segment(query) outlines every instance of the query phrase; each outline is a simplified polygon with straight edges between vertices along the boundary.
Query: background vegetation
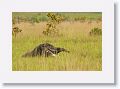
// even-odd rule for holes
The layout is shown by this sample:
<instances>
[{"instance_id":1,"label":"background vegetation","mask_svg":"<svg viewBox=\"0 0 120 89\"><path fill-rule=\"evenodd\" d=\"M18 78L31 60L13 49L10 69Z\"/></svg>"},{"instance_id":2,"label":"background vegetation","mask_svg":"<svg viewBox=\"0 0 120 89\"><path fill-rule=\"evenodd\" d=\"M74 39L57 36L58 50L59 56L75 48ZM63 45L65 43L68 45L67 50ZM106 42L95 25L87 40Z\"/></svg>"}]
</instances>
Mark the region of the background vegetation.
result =
<instances>
[{"instance_id":1,"label":"background vegetation","mask_svg":"<svg viewBox=\"0 0 120 89\"><path fill-rule=\"evenodd\" d=\"M28 12L13 12L13 27L18 27L23 30L21 31L23 32L18 33L16 37L14 35L12 38L12 70L15 71L101 71L102 69L102 34L98 34L96 34L96 32L100 32L101 33L102 30L102 13L95 12L91 12L71 13L57 13L59 14L65 18L61 23L56 25L57 31L58 29L60 35L54 36L48 36L43 34L43 32L46 28L46 24L48 23L49 19L47 16L48 13ZM32 58L30 57L24 58L20 57L25 53L31 50L41 43L46 43L46 42L50 43L57 47L61 47L65 48L71 52L69 53L65 53L63 52L59 54L55 57L47 57L49 58L41 57L36 57ZM93 30L97 28L101 31L100 31ZM38 21L35 21L37 17ZM89 35L92 33L94 35ZM32 19L35 18L35 20ZM19 22L18 20L19 17Z\"/></svg>"}]
</instances>

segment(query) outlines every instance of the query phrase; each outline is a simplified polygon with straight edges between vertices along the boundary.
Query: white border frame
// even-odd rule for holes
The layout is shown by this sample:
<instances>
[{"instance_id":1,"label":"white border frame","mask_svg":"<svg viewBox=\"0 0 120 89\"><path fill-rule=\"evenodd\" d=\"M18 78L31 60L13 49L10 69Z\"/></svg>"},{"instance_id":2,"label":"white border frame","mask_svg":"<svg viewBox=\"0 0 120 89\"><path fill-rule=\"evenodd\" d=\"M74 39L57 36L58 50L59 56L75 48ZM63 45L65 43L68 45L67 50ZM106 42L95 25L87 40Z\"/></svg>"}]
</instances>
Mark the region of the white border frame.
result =
<instances>
[{"instance_id":1,"label":"white border frame","mask_svg":"<svg viewBox=\"0 0 120 89\"><path fill-rule=\"evenodd\" d=\"M8 4L8 1L4 0L2 1L2 5L0 7L0 12L2 12L0 15L0 44L1 42L0 51L0 67L1 65L0 72L0 81L4 83L114 83L114 4L112 0L65 0L23 0L25 1L12 0ZM102 36L102 71L12 71L12 37L11 33L12 23L12 12L102 12L102 31L103 29Z\"/></svg>"}]
</instances>

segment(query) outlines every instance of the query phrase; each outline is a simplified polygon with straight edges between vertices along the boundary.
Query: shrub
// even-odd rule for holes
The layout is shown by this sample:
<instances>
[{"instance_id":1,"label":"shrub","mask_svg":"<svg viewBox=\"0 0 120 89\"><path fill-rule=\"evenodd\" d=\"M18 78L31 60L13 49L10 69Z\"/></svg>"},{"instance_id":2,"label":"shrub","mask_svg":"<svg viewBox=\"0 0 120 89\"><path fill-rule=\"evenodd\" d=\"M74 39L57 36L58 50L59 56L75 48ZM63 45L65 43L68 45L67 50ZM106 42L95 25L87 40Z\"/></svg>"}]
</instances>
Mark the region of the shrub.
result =
<instances>
[{"instance_id":1,"label":"shrub","mask_svg":"<svg viewBox=\"0 0 120 89\"><path fill-rule=\"evenodd\" d=\"M81 18L76 18L78 17L74 18L74 21L79 21L80 19Z\"/></svg>"},{"instance_id":2,"label":"shrub","mask_svg":"<svg viewBox=\"0 0 120 89\"><path fill-rule=\"evenodd\" d=\"M13 27L12 30L12 35L16 37L18 33L21 33L23 31L18 27Z\"/></svg>"},{"instance_id":3,"label":"shrub","mask_svg":"<svg viewBox=\"0 0 120 89\"><path fill-rule=\"evenodd\" d=\"M102 35L102 29L98 28L95 28L91 29L92 30L88 33L91 35Z\"/></svg>"},{"instance_id":4,"label":"shrub","mask_svg":"<svg viewBox=\"0 0 120 89\"><path fill-rule=\"evenodd\" d=\"M46 30L44 31L43 32L44 35L50 36L54 36L59 35L59 31L57 27L57 25L61 23L64 19L63 18L60 14L56 13L58 14L50 13L48 13L47 16L49 19L49 20L46 25Z\"/></svg>"},{"instance_id":5,"label":"shrub","mask_svg":"<svg viewBox=\"0 0 120 89\"><path fill-rule=\"evenodd\" d=\"M35 23L39 23L40 22L40 18L38 16L34 16L31 18L31 22L34 24Z\"/></svg>"},{"instance_id":6,"label":"shrub","mask_svg":"<svg viewBox=\"0 0 120 89\"><path fill-rule=\"evenodd\" d=\"M84 16L80 18L79 17L80 22L85 22L87 18Z\"/></svg>"}]
</instances>

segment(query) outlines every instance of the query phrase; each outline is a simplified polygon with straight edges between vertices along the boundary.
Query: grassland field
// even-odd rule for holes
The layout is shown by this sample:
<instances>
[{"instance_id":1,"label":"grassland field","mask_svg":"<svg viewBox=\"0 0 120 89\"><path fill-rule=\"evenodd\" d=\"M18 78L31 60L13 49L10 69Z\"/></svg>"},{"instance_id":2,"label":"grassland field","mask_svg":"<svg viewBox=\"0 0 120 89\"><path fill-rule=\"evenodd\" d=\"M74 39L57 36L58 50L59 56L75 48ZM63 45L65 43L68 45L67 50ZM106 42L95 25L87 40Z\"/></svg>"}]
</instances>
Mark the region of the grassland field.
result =
<instances>
[{"instance_id":1,"label":"grassland field","mask_svg":"<svg viewBox=\"0 0 120 89\"><path fill-rule=\"evenodd\" d=\"M94 21L91 23L89 25L87 21L83 23L82 23L78 21L71 22L69 21L65 21L61 23L57 26L59 29L61 35L56 37L52 36L49 37L42 34L44 33L42 33L46 28L46 21L43 22L37 23L33 25L29 23L25 22L13 25L14 26L18 26L21 30L22 28L22 32L20 33L15 37L13 35L12 40L12 70L15 71L101 71L102 69L102 35L94 36L90 36L89 33L91 29L95 27L102 28L102 22L97 23ZM61 47L65 48L71 52L69 53L61 52L61 53L54 57L39 57L41 56L34 57L30 57L22 58L21 56L25 53L32 50L34 48L38 45L42 43L46 43L46 42L50 43L57 47ZM96 18L100 16L102 15L97 13L95 14L94 12L91 16L89 13L86 13L86 16L96 17ZM31 13L26 13L29 15L23 14L24 15L29 16L30 14ZM16 16L19 14L13 13L14 17L16 14ZM74 16L73 12L71 15L70 17ZM32 13L31 15L34 14L36 13ZM67 13L64 14L67 16ZM79 16L78 13L77 16Z\"/></svg>"}]
</instances>

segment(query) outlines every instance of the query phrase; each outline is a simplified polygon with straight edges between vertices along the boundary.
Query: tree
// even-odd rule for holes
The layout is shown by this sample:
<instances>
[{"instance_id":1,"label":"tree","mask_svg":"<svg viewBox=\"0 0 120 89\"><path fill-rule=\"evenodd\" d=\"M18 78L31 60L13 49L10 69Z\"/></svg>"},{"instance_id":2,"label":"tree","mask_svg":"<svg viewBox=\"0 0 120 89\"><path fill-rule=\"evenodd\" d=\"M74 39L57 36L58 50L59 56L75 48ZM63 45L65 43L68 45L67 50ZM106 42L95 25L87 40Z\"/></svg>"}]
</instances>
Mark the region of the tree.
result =
<instances>
[{"instance_id":1,"label":"tree","mask_svg":"<svg viewBox=\"0 0 120 89\"><path fill-rule=\"evenodd\" d=\"M49 19L49 21L47 22L45 31L43 31L43 34L49 36L54 36L59 35L59 29L58 31L57 25L61 23L63 20L63 18L60 14L56 13L48 13L47 16Z\"/></svg>"}]
</instances>

